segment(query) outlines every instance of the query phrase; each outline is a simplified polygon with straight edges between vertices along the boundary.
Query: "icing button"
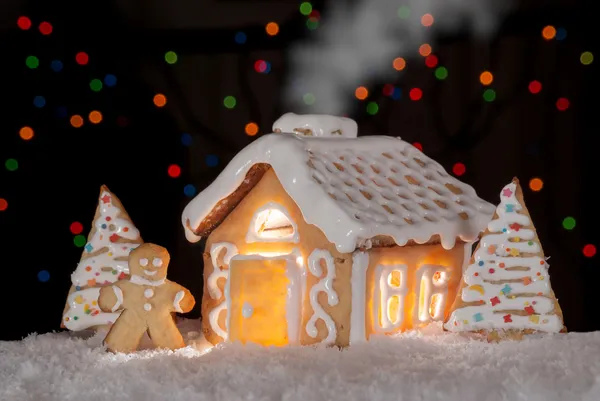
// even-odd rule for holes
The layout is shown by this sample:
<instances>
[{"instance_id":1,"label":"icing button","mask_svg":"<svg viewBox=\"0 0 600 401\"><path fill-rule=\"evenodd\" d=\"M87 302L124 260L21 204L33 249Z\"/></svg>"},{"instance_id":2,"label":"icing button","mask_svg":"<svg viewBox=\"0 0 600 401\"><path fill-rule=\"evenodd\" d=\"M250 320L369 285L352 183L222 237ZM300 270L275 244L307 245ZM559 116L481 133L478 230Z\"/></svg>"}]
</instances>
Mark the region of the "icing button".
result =
<instances>
[{"instance_id":1,"label":"icing button","mask_svg":"<svg viewBox=\"0 0 600 401\"><path fill-rule=\"evenodd\" d=\"M154 294L154 291L151 289L146 289L144 292L144 296L147 298L151 298Z\"/></svg>"},{"instance_id":2,"label":"icing button","mask_svg":"<svg viewBox=\"0 0 600 401\"><path fill-rule=\"evenodd\" d=\"M146 311L150 311L152 308L151 304L147 303L145 305L144 303L144 308Z\"/></svg>"}]
</instances>

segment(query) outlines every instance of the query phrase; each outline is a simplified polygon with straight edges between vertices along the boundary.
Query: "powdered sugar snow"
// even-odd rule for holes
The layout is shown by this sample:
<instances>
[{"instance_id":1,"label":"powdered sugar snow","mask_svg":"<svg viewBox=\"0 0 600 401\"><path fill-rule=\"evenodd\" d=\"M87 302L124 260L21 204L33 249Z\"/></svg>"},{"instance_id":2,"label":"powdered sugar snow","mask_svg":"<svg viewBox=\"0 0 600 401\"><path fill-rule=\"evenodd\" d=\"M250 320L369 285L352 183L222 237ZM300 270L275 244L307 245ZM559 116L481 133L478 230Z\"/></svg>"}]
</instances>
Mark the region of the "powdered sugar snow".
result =
<instances>
[{"instance_id":1,"label":"powdered sugar snow","mask_svg":"<svg viewBox=\"0 0 600 401\"><path fill-rule=\"evenodd\" d=\"M190 345L175 352L145 350L129 355L107 353L101 346L102 335L86 338L68 333L33 335L19 342L0 342L0 400L90 401L137 400L143 401L164 400L190 401L213 400L346 400L399 400L490 401L503 400L554 401L600 401L600 332L559 334L530 338L523 341L493 344L456 334L442 333L439 325L431 326L424 331L407 333L394 337L382 338L341 351L335 348L313 347L266 348L229 344L211 349L199 335L198 322L187 320L180 325Z\"/></svg>"}]
</instances>

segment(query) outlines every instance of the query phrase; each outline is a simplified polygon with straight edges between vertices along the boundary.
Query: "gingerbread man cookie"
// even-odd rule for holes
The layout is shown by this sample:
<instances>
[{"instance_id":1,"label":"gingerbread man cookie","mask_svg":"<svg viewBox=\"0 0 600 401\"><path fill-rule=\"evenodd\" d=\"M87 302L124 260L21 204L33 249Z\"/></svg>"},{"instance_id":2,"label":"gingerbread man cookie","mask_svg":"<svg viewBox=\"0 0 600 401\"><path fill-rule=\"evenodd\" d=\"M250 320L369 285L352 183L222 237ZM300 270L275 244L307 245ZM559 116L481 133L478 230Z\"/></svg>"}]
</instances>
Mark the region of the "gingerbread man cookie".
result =
<instances>
[{"instance_id":1,"label":"gingerbread man cookie","mask_svg":"<svg viewBox=\"0 0 600 401\"><path fill-rule=\"evenodd\" d=\"M136 351L143 335L146 331L157 348L177 349L185 346L182 335L177 328L172 317L173 312L187 313L195 306L195 299L186 288L166 279L168 265L170 260L170 256L166 249L155 244L145 243L132 251L129 255L130 278L101 289L98 303L101 309L106 312L123 311L111 328L105 339L108 350L115 352L129 352Z\"/></svg>"}]
</instances>

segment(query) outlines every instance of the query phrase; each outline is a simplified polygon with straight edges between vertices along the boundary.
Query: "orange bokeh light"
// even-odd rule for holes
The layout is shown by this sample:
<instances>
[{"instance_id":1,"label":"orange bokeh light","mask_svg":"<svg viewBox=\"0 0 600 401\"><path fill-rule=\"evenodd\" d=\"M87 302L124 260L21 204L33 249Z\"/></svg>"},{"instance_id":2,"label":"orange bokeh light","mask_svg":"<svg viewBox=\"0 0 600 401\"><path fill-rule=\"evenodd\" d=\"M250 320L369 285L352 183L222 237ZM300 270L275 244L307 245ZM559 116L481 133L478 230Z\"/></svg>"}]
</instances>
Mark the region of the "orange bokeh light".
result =
<instances>
[{"instance_id":1,"label":"orange bokeh light","mask_svg":"<svg viewBox=\"0 0 600 401\"><path fill-rule=\"evenodd\" d=\"M265 29L268 35L273 36L277 35L279 32L279 26L277 23L273 22L269 22L266 26Z\"/></svg>"},{"instance_id":2,"label":"orange bokeh light","mask_svg":"<svg viewBox=\"0 0 600 401\"><path fill-rule=\"evenodd\" d=\"M424 44L422 44L419 49L419 52L421 56L426 57L430 55L432 51L432 49L430 45L426 43Z\"/></svg>"},{"instance_id":3,"label":"orange bokeh light","mask_svg":"<svg viewBox=\"0 0 600 401\"><path fill-rule=\"evenodd\" d=\"M355 95L357 99L362 100L366 99L368 96L368 89L362 85L355 90Z\"/></svg>"},{"instance_id":4,"label":"orange bokeh light","mask_svg":"<svg viewBox=\"0 0 600 401\"><path fill-rule=\"evenodd\" d=\"M166 105L167 101L166 96L162 94L156 94L153 99L153 103L158 107L163 107Z\"/></svg>"},{"instance_id":5,"label":"orange bokeh light","mask_svg":"<svg viewBox=\"0 0 600 401\"><path fill-rule=\"evenodd\" d=\"M393 60L393 66L396 70L400 71L404 69L406 65L406 62L404 58L400 57L397 58Z\"/></svg>"},{"instance_id":6,"label":"orange bokeh light","mask_svg":"<svg viewBox=\"0 0 600 401\"><path fill-rule=\"evenodd\" d=\"M245 131L247 135L252 136L256 135L258 132L258 130L259 128L257 124L253 122L249 122L245 127Z\"/></svg>"},{"instance_id":7,"label":"orange bokeh light","mask_svg":"<svg viewBox=\"0 0 600 401\"><path fill-rule=\"evenodd\" d=\"M490 85L493 81L493 75L492 73L488 71L485 71L481 73L480 77L480 81L482 85Z\"/></svg>"},{"instance_id":8,"label":"orange bokeh light","mask_svg":"<svg viewBox=\"0 0 600 401\"><path fill-rule=\"evenodd\" d=\"M430 14L424 14L421 19L422 26L429 27L434 23L434 19L432 15Z\"/></svg>"},{"instance_id":9,"label":"orange bokeh light","mask_svg":"<svg viewBox=\"0 0 600 401\"><path fill-rule=\"evenodd\" d=\"M1 198L0 199L0 211L4 211L6 210L8 206L8 202L5 199Z\"/></svg>"},{"instance_id":10,"label":"orange bokeh light","mask_svg":"<svg viewBox=\"0 0 600 401\"><path fill-rule=\"evenodd\" d=\"M554 27L549 25L543 28L542 33L543 38L547 40L552 40L556 35L556 30Z\"/></svg>"},{"instance_id":11,"label":"orange bokeh light","mask_svg":"<svg viewBox=\"0 0 600 401\"><path fill-rule=\"evenodd\" d=\"M27 126L23 127L22 127L19 132L20 137L24 140L29 140L33 138L34 134L34 133L33 129Z\"/></svg>"},{"instance_id":12,"label":"orange bokeh light","mask_svg":"<svg viewBox=\"0 0 600 401\"><path fill-rule=\"evenodd\" d=\"M544 183L543 182L540 178L534 178L530 180L529 185L531 190L536 192L540 191L543 187Z\"/></svg>"},{"instance_id":13,"label":"orange bokeh light","mask_svg":"<svg viewBox=\"0 0 600 401\"><path fill-rule=\"evenodd\" d=\"M89 115L89 119L91 123L97 124L101 122L103 118L102 114L98 111L91 111Z\"/></svg>"},{"instance_id":14,"label":"orange bokeh light","mask_svg":"<svg viewBox=\"0 0 600 401\"><path fill-rule=\"evenodd\" d=\"M73 115L70 119L70 121L71 125L75 128L79 128L83 126L84 122L83 118L79 115Z\"/></svg>"}]
</instances>

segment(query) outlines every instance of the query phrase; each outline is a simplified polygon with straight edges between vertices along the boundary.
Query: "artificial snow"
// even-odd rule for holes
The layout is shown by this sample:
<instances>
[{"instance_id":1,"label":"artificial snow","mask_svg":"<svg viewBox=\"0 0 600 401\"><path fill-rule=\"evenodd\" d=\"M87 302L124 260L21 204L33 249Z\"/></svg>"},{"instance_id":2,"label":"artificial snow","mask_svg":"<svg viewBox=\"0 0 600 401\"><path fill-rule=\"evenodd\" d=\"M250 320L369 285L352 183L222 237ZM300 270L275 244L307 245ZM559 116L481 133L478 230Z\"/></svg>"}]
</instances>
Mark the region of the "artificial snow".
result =
<instances>
[{"instance_id":1,"label":"artificial snow","mask_svg":"<svg viewBox=\"0 0 600 401\"><path fill-rule=\"evenodd\" d=\"M256 401L380 400L509 401L600 401L600 332L546 335L529 338L520 342L487 343L480 338L442 332L439 324L430 326L423 331L381 338L343 350L321 346L309 347L267 348L229 344L211 348L200 334L199 322L187 320L179 324L189 346L176 352L144 350L128 355L107 353L102 346L103 333L87 338L81 334L65 332L30 336L20 342L0 342L0 400L5 401L69 401L162 400L185 401L251 400Z\"/></svg>"}]
</instances>

